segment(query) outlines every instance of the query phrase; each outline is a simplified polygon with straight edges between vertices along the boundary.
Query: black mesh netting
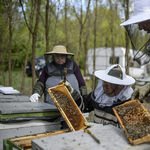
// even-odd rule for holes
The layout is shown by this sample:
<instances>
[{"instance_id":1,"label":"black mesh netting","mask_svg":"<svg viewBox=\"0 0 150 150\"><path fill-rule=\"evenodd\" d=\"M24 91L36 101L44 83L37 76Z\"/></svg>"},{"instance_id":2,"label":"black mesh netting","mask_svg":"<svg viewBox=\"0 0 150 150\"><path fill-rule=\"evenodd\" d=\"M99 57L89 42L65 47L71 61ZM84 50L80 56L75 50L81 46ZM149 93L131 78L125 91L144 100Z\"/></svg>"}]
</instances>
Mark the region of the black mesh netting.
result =
<instances>
[{"instance_id":1,"label":"black mesh netting","mask_svg":"<svg viewBox=\"0 0 150 150\"><path fill-rule=\"evenodd\" d=\"M125 27L131 41L132 48L134 53L134 57L133 59L135 62L136 60L138 64L142 66L143 65L147 64L150 60L150 38L149 33L148 35L145 31L141 30L141 32L138 28L138 25L136 24L131 24L133 25L125 26Z\"/></svg>"}]
</instances>

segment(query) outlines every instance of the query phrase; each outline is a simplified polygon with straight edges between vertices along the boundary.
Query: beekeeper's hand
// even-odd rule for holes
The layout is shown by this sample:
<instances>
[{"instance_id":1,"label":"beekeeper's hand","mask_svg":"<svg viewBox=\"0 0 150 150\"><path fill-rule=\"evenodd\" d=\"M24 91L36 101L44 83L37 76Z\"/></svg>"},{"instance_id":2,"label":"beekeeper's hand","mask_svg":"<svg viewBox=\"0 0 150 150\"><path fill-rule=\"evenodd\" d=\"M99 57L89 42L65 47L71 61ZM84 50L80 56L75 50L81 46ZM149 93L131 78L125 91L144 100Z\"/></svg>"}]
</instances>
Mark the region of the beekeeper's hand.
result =
<instances>
[{"instance_id":1,"label":"beekeeper's hand","mask_svg":"<svg viewBox=\"0 0 150 150\"><path fill-rule=\"evenodd\" d=\"M41 96L37 93L35 93L31 95L30 100L32 102L38 102L38 101L40 97Z\"/></svg>"},{"instance_id":2,"label":"beekeeper's hand","mask_svg":"<svg viewBox=\"0 0 150 150\"><path fill-rule=\"evenodd\" d=\"M92 128L94 125L94 123L90 122L84 122L84 125L88 127L88 128Z\"/></svg>"},{"instance_id":3,"label":"beekeeper's hand","mask_svg":"<svg viewBox=\"0 0 150 150\"><path fill-rule=\"evenodd\" d=\"M74 90L70 83L66 81L65 84L63 80L62 80L58 83L59 85L64 83L64 84L67 88L70 93L72 94Z\"/></svg>"},{"instance_id":4,"label":"beekeeper's hand","mask_svg":"<svg viewBox=\"0 0 150 150\"><path fill-rule=\"evenodd\" d=\"M131 100L133 100L137 99L141 102L143 102L143 100L145 97L146 96L150 93L150 83L147 83L146 85L139 87L135 88L135 89L131 96Z\"/></svg>"}]
</instances>

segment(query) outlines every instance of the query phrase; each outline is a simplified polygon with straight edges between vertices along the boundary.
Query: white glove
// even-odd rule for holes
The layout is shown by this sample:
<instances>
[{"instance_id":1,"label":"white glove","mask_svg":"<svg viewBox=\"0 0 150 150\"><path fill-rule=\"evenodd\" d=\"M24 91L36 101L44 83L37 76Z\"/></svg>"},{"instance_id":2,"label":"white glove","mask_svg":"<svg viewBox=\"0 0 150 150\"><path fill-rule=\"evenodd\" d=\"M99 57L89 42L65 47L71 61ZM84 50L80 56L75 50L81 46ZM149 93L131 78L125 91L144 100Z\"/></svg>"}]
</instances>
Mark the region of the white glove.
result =
<instances>
[{"instance_id":1,"label":"white glove","mask_svg":"<svg viewBox=\"0 0 150 150\"><path fill-rule=\"evenodd\" d=\"M38 102L38 100L40 97L41 96L37 93L35 93L31 95L30 100L32 102Z\"/></svg>"},{"instance_id":2,"label":"white glove","mask_svg":"<svg viewBox=\"0 0 150 150\"><path fill-rule=\"evenodd\" d=\"M89 128L92 128L94 125L94 123L87 122L83 122L85 123L83 124Z\"/></svg>"},{"instance_id":3,"label":"white glove","mask_svg":"<svg viewBox=\"0 0 150 150\"><path fill-rule=\"evenodd\" d=\"M72 94L74 90L70 83L66 81L65 84L63 80L62 80L58 83L59 85L64 83L64 84L67 88L70 93Z\"/></svg>"}]
</instances>

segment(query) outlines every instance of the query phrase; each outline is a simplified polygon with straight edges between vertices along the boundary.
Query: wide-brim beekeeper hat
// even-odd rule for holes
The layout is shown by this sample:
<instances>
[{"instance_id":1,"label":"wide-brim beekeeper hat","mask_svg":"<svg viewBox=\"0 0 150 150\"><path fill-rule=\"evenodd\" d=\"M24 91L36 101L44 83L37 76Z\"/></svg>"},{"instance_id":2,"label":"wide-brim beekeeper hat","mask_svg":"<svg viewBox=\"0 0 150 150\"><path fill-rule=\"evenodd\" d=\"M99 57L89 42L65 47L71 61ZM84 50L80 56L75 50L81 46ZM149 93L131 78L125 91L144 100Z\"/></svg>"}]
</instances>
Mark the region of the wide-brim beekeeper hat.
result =
<instances>
[{"instance_id":1,"label":"wide-brim beekeeper hat","mask_svg":"<svg viewBox=\"0 0 150 150\"><path fill-rule=\"evenodd\" d=\"M57 54L62 54L71 55L75 55L72 53L68 53L65 46L59 45L55 46L54 46L53 50L50 52L45 53L44 55L48 55Z\"/></svg>"},{"instance_id":2,"label":"wide-brim beekeeper hat","mask_svg":"<svg viewBox=\"0 0 150 150\"><path fill-rule=\"evenodd\" d=\"M98 70L94 72L94 74L95 76L103 81L114 84L121 85L131 85L135 83L135 79L133 77L126 75L125 71L123 71L123 69L119 64L115 64L109 67L105 70Z\"/></svg>"},{"instance_id":3,"label":"wide-brim beekeeper hat","mask_svg":"<svg viewBox=\"0 0 150 150\"><path fill-rule=\"evenodd\" d=\"M138 23L149 20L150 18L150 0L136 0L134 4L134 13L132 17L126 21L121 24L120 25L120 26L124 26L132 24Z\"/></svg>"}]
</instances>

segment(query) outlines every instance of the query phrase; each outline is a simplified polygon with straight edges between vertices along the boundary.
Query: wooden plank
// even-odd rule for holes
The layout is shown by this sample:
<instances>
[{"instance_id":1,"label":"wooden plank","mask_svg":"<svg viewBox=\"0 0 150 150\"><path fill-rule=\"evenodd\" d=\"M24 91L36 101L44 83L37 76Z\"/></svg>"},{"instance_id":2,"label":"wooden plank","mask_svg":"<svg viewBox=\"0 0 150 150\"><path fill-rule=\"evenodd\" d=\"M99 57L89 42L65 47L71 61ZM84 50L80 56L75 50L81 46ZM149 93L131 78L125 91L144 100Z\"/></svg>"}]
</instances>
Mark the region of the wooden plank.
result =
<instances>
[{"instance_id":1,"label":"wooden plank","mask_svg":"<svg viewBox=\"0 0 150 150\"><path fill-rule=\"evenodd\" d=\"M9 139L9 140L18 146L24 149L31 148L31 140L39 138L51 136L61 134L68 132L70 131L67 129L66 130L62 130L58 131L49 132L38 134L37 134L26 136L15 138L13 138Z\"/></svg>"}]
</instances>

